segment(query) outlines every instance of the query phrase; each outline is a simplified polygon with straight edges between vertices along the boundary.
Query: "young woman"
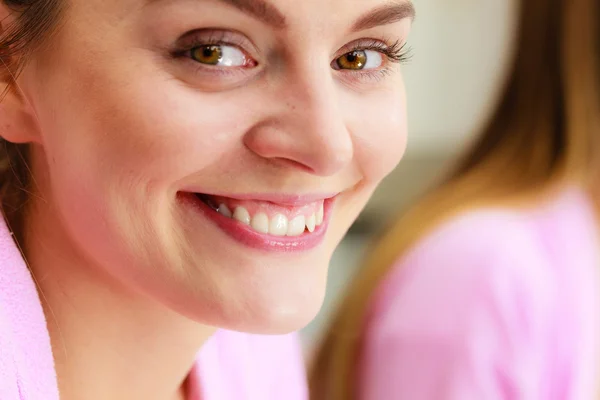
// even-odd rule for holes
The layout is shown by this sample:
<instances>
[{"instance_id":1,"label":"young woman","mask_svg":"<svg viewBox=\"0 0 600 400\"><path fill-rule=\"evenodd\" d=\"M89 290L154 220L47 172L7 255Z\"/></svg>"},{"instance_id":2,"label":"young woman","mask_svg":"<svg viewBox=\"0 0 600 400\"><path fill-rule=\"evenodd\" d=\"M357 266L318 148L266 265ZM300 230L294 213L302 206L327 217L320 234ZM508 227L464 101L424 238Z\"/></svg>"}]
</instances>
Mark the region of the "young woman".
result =
<instances>
[{"instance_id":1,"label":"young woman","mask_svg":"<svg viewBox=\"0 0 600 400\"><path fill-rule=\"evenodd\" d=\"M3 98L0 104L2 202L8 225L0 226L0 399L40 400L112 399L149 400L305 399L306 393L299 351L293 335L259 336L290 333L307 323L320 308L331 253L382 178L396 165L404 151L406 128L404 88L399 70L414 11L410 1L354 0L302 1L268 0L3 0L0 5Z\"/></svg>"},{"instance_id":2,"label":"young woman","mask_svg":"<svg viewBox=\"0 0 600 400\"><path fill-rule=\"evenodd\" d=\"M514 65L504 95L486 131L450 179L400 220L378 244L347 296L317 358L312 375L314 398L331 400L374 399L463 400L479 399L576 400L597 398L600 327L600 289L598 237L598 211L600 196L600 61L600 6L596 0L527 0L520 3L520 31Z\"/></svg>"}]
</instances>

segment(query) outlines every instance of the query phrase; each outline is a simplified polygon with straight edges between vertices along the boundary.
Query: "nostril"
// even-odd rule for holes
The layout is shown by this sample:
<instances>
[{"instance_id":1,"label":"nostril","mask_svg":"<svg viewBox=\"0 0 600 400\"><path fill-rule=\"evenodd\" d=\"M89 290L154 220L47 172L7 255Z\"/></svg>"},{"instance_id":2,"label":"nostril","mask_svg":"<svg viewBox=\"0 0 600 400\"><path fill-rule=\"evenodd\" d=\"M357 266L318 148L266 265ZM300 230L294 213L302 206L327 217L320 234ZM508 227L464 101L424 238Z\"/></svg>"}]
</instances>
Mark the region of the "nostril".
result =
<instances>
[{"instance_id":1,"label":"nostril","mask_svg":"<svg viewBox=\"0 0 600 400\"><path fill-rule=\"evenodd\" d=\"M349 128L340 120L316 116L312 119L310 115L296 113L293 118L286 114L286 121L282 117L274 121L263 122L256 125L244 135L243 144L249 151L262 158L269 161L273 166L289 168L320 176L330 176L335 174L352 162L354 150L354 144Z\"/></svg>"},{"instance_id":2,"label":"nostril","mask_svg":"<svg viewBox=\"0 0 600 400\"><path fill-rule=\"evenodd\" d=\"M272 158L271 161L277 164L277 165L300 170L309 173L313 174L315 170L306 165L298 161L293 160L288 158L276 157L277 158Z\"/></svg>"}]
</instances>

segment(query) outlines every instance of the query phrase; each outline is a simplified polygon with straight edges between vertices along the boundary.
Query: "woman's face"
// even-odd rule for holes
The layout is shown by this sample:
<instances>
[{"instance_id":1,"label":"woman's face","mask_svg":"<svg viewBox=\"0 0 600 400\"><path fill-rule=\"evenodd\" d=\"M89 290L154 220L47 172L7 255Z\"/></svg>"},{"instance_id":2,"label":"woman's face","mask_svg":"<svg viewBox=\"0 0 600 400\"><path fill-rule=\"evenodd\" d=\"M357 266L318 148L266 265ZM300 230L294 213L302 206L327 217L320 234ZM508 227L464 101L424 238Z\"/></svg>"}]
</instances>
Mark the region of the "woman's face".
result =
<instances>
[{"instance_id":1,"label":"woman's face","mask_svg":"<svg viewBox=\"0 0 600 400\"><path fill-rule=\"evenodd\" d=\"M33 151L34 177L44 200L36 205L66 241L80 265L108 272L116 283L149 295L177 311L206 324L251 332L284 332L304 326L319 309L324 292L328 263L335 248L380 181L397 165L405 149L406 127L405 95L400 66L411 23L412 5L402 0L73 0L58 33L50 39L49 46L34 53L19 82L39 121Z\"/></svg>"}]
</instances>

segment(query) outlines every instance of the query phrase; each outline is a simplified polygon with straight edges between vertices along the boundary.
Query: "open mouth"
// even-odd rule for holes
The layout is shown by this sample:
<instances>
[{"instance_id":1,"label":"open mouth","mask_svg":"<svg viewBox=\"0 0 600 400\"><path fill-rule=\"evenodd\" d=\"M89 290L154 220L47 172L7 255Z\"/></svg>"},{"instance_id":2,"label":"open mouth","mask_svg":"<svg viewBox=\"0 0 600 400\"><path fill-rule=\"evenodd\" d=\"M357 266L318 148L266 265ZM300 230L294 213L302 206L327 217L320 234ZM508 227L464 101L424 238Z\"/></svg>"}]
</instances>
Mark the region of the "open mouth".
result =
<instances>
[{"instance_id":1,"label":"open mouth","mask_svg":"<svg viewBox=\"0 0 600 400\"><path fill-rule=\"evenodd\" d=\"M246 246L263 251L287 252L306 251L315 247L324 241L338 193L327 195L316 195L240 194L235 198L189 191L178 193L179 198L195 212L189 217L210 221L230 237Z\"/></svg>"},{"instance_id":2,"label":"open mouth","mask_svg":"<svg viewBox=\"0 0 600 400\"><path fill-rule=\"evenodd\" d=\"M326 199L301 204L287 205L268 201L242 200L204 194L194 193L195 197L210 209L224 217L237 222L260 234L278 237L299 237L313 234L324 225L325 215L325 205Z\"/></svg>"}]
</instances>

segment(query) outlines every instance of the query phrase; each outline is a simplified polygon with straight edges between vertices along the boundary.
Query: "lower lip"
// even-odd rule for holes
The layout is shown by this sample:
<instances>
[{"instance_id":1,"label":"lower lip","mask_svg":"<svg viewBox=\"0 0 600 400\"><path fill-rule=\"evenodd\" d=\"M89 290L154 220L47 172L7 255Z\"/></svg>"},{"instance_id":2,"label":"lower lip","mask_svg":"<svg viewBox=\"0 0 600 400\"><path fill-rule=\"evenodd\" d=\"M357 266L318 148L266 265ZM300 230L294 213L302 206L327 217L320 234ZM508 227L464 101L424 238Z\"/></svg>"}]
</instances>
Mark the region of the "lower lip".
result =
<instances>
[{"instance_id":1,"label":"lower lip","mask_svg":"<svg viewBox=\"0 0 600 400\"><path fill-rule=\"evenodd\" d=\"M324 199L324 216L323 223L315 228L315 230L311 233L306 232L299 236L294 237L280 236L258 233L248 226L234 219L224 216L217 212L202 201L194 193L180 193L181 199L193 207L195 211L199 212L213 222L228 235L235 240L249 247L263 251L276 252L298 252L310 250L322 243L328 226L332 205L336 198Z\"/></svg>"}]
</instances>

